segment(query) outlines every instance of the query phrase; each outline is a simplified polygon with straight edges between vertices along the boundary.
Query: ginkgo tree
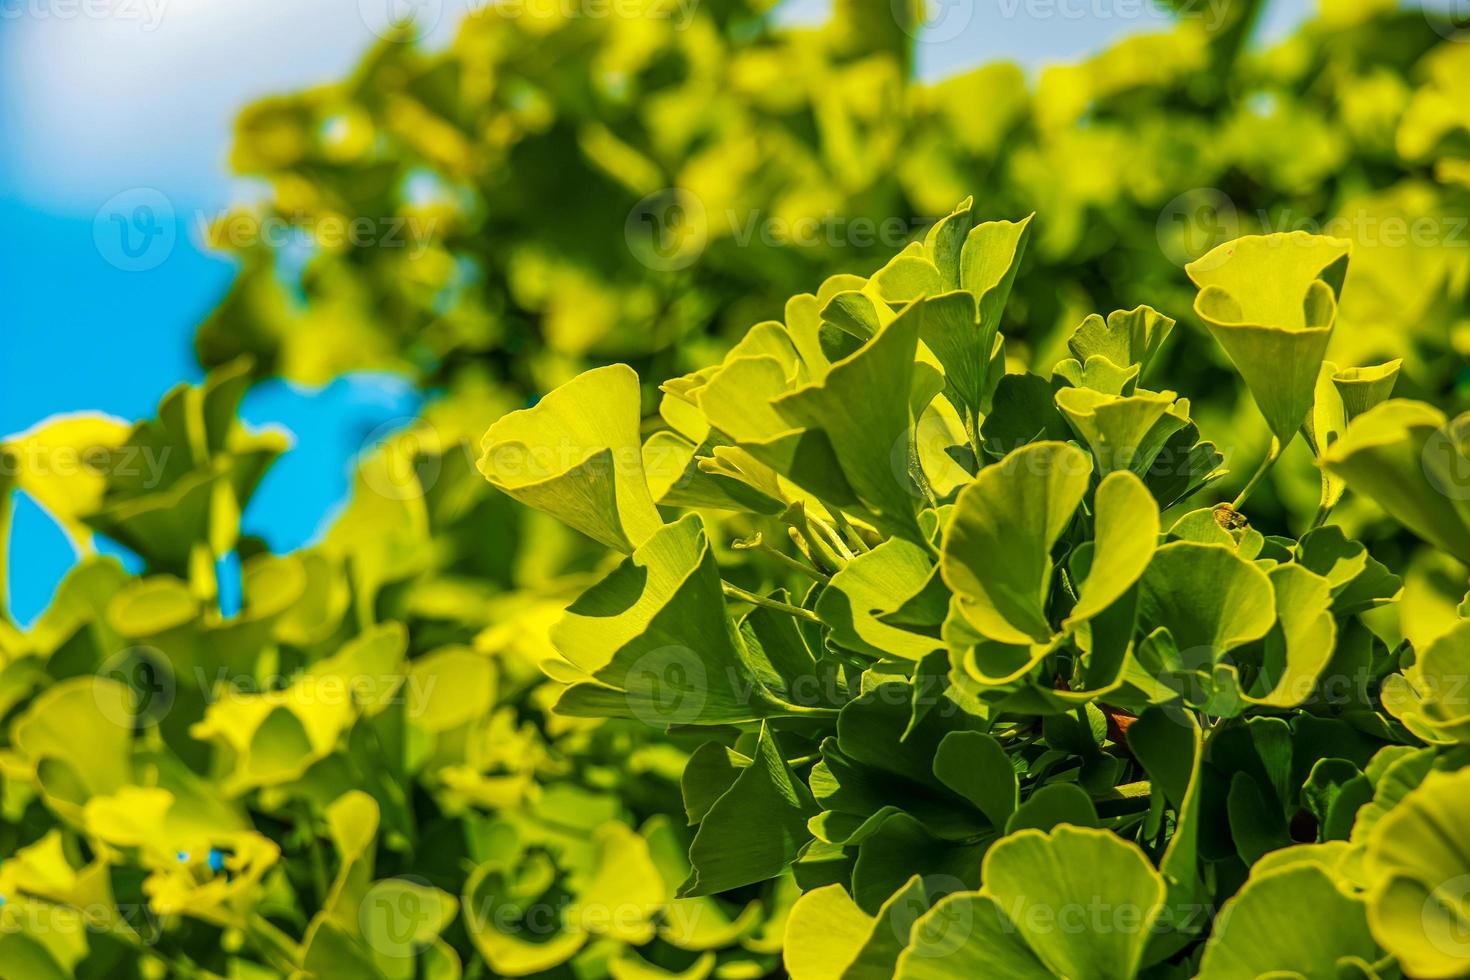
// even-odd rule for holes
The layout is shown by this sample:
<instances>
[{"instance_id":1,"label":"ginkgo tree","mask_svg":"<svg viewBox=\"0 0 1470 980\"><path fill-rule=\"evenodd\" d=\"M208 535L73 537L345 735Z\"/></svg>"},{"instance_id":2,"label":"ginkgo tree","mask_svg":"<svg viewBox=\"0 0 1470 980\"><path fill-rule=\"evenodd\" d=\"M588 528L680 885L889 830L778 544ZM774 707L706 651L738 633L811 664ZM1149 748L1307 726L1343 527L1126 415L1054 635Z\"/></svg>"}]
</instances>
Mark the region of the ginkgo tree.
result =
<instances>
[{"instance_id":1,"label":"ginkgo tree","mask_svg":"<svg viewBox=\"0 0 1470 980\"><path fill-rule=\"evenodd\" d=\"M1190 265L1200 320L1232 359L1275 437L1261 472L1300 434L1324 470L1322 509L1299 538L1252 527L1249 484L1233 502L1208 501L1223 457L1192 421L1190 400L1154 387L1148 367L1176 324L1150 307L1084 319L1050 376L1006 370L1003 310L1027 241L1031 221L976 221L968 201L868 277L840 276L787 303L785 319L757 324L717 363L663 383L657 418L640 422L636 378L626 367L597 368L488 428L478 468L493 486L623 553L621 564L573 602L554 630L560 714L634 719L671 731L706 733L682 774L684 807L695 832L680 896L703 897L792 875L802 891L786 922L784 963L794 977L1153 976L1458 976L1470 971L1461 934L1464 828L1436 837L1431 815L1465 808L1466 699L1452 680L1470 669L1463 628L1420 650L1383 640L1366 615L1398 599L1402 581L1330 520L1342 483L1455 555L1470 516L1453 490L1470 445L1432 406L1391 398L1396 364L1339 366L1324 360L1351 257L1348 242L1296 233L1239 238Z\"/></svg>"}]
</instances>

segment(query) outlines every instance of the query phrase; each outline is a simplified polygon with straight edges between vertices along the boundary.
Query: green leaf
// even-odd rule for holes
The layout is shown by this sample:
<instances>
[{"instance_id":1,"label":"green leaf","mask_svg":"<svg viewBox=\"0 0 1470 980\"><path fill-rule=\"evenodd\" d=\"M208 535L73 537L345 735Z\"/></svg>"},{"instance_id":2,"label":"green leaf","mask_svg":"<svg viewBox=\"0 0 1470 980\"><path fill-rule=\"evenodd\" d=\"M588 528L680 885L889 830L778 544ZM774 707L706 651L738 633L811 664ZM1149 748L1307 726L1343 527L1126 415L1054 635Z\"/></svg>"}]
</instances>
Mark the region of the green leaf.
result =
<instances>
[{"instance_id":1,"label":"green leaf","mask_svg":"<svg viewBox=\"0 0 1470 980\"><path fill-rule=\"evenodd\" d=\"M595 717L631 717L656 725L733 723L801 710L780 701L762 685L743 642L726 613L719 572L699 518L691 514L659 531L604 579L581 595L552 629L551 638L559 652L591 679L569 686L556 709L567 714Z\"/></svg>"},{"instance_id":2,"label":"green leaf","mask_svg":"<svg viewBox=\"0 0 1470 980\"><path fill-rule=\"evenodd\" d=\"M1345 274L1350 242L1298 231L1261 236L1247 236L1221 245L1186 267L1186 272L1200 289L1193 308L1236 366L1275 436L1285 445L1306 418L1336 315L1337 297Z\"/></svg>"},{"instance_id":3,"label":"green leaf","mask_svg":"<svg viewBox=\"0 0 1470 980\"><path fill-rule=\"evenodd\" d=\"M981 426L981 435L986 452L999 458L1030 443L1046 440L1065 441L1073 435L1066 420L1055 408L1053 383L1036 374L1006 374L999 380L992 402L992 408Z\"/></svg>"},{"instance_id":4,"label":"green leaf","mask_svg":"<svg viewBox=\"0 0 1470 980\"><path fill-rule=\"evenodd\" d=\"M1395 360L1379 366L1342 369L1332 362L1324 360L1314 390L1314 404L1303 425L1303 432L1315 456L1321 459L1325 453L1342 435L1351 421L1388 398L1396 380L1401 361ZM1339 502L1346 485L1344 479L1324 467L1322 474L1323 484L1321 506L1324 510L1331 509Z\"/></svg>"},{"instance_id":5,"label":"green leaf","mask_svg":"<svg viewBox=\"0 0 1470 980\"><path fill-rule=\"evenodd\" d=\"M944 291L961 289L960 273L961 255L968 236L974 226L973 197L966 197L953 211L930 227L925 236L924 253L940 272Z\"/></svg>"},{"instance_id":6,"label":"green leaf","mask_svg":"<svg viewBox=\"0 0 1470 980\"><path fill-rule=\"evenodd\" d=\"M962 248L959 268L960 288L976 296L981 324L988 335L993 336L1005 307L1029 238L1030 223L1032 215L1018 222L1002 221L984 222L974 226L967 234Z\"/></svg>"},{"instance_id":7,"label":"green leaf","mask_svg":"<svg viewBox=\"0 0 1470 980\"><path fill-rule=\"evenodd\" d=\"M991 735L973 731L955 731L944 736L934 757L933 770L936 777L948 787L974 804L996 828L1004 828L1018 804L1018 780L1009 758L999 743Z\"/></svg>"},{"instance_id":8,"label":"green leaf","mask_svg":"<svg viewBox=\"0 0 1470 980\"><path fill-rule=\"evenodd\" d=\"M879 924L856 905L841 884L832 884L805 892L794 905L787 921L783 946L783 962L792 980L841 980L864 945L870 940Z\"/></svg>"},{"instance_id":9,"label":"green leaf","mask_svg":"<svg viewBox=\"0 0 1470 980\"><path fill-rule=\"evenodd\" d=\"M1346 421L1350 423L1358 417L1391 397L1402 363L1402 359L1396 359L1377 365L1336 369L1330 377L1341 399Z\"/></svg>"},{"instance_id":10,"label":"green leaf","mask_svg":"<svg viewBox=\"0 0 1470 980\"><path fill-rule=\"evenodd\" d=\"M1069 338L1067 346L1079 364L1085 364L1093 357L1103 357L1118 368L1139 367L1138 376L1146 373L1154 357L1175 326L1175 321L1142 304L1134 309L1113 311L1106 320L1094 313L1086 317Z\"/></svg>"},{"instance_id":11,"label":"green leaf","mask_svg":"<svg viewBox=\"0 0 1470 980\"><path fill-rule=\"evenodd\" d=\"M1276 708L1292 707L1315 697L1317 679L1330 662L1336 646L1336 621L1333 615L1330 588L1327 580L1295 563L1273 567L1268 574L1275 597L1276 623L1266 637L1259 663L1254 664L1254 677L1239 696L1249 703ZM1236 665L1222 664L1219 669L1232 675L1231 686L1239 687L1240 676Z\"/></svg>"},{"instance_id":12,"label":"green leaf","mask_svg":"<svg viewBox=\"0 0 1470 980\"><path fill-rule=\"evenodd\" d=\"M1432 744L1470 743L1470 700L1466 691L1466 678L1470 676L1470 620L1461 620L1450 631L1439 637L1418 653L1414 662L1403 668L1402 673L1390 675L1384 679L1381 695L1383 707L1421 739Z\"/></svg>"},{"instance_id":13,"label":"green leaf","mask_svg":"<svg viewBox=\"0 0 1470 980\"><path fill-rule=\"evenodd\" d=\"M1082 980L1135 976L1142 966L1145 946L1164 905L1165 883L1140 849L1107 831L1061 826L1049 834L1029 829L1007 836L988 851L982 871L983 889L978 893L962 893L941 901L914 926L913 942L899 959L899 977L1011 976L1030 977L1062 976ZM1095 914L1103 914L1102 926L1091 924Z\"/></svg>"},{"instance_id":14,"label":"green leaf","mask_svg":"<svg viewBox=\"0 0 1470 980\"><path fill-rule=\"evenodd\" d=\"M1378 958L1378 950L1368 930L1363 902L1344 893L1326 872L1312 864L1296 864L1253 876L1221 910L1200 965L1199 980L1252 980L1264 976L1295 976L1328 980L1344 975L1341 970L1354 960L1367 965ZM1282 929L1282 923L1292 923L1291 930Z\"/></svg>"},{"instance_id":15,"label":"green leaf","mask_svg":"<svg viewBox=\"0 0 1470 980\"><path fill-rule=\"evenodd\" d=\"M688 854L693 871L677 892L680 898L709 895L776 877L796 858L801 847L812 838L806 821L816 810L807 787L797 780L784 760L769 729L762 725L752 762L741 771L728 790L712 804L702 820Z\"/></svg>"},{"instance_id":16,"label":"green leaf","mask_svg":"<svg viewBox=\"0 0 1470 980\"><path fill-rule=\"evenodd\" d=\"M1074 783L1057 782L1040 785L1012 815L1005 826L1007 836L1026 829L1048 832L1060 826L1095 827L1099 825L1096 809L1087 793Z\"/></svg>"},{"instance_id":17,"label":"green leaf","mask_svg":"<svg viewBox=\"0 0 1470 980\"><path fill-rule=\"evenodd\" d=\"M548 513L599 542L626 553L647 541L662 525L644 476L639 430L641 399L637 374L624 364L590 370L546 395L534 407L505 415L485 433L479 468L492 485L525 504Z\"/></svg>"},{"instance_id":18,"label":"green leaf","mask_svg":"<svg viewBox=\"0 0 1470 980\"><path fill-rule=\"evenodd\" d=\"M896 962L907 942L910 925L928 908L923 881L917 874L885 901L875 916L866 915L839 885L830 885L804 893L793 907L786 925L783 961L792 980L882 980L892 977Z\"/></svg>"},{"instance_id":19,"label":"green leaf","mask_svg":"<svg viewBox=\"0 0 1470 980\"><path fill-rule=\"evenodd\" d=\"M1191 715L1174 713L1154 706L1129 725L1126 736L1128 746L1148 774L1152 792L1160 803L1172 806L1176 814L1174 831L1160 864L1160 871L1168 882L1171 909L1197 901L1200 896L1198 837L1201 829L1200 811L1202 790L1203 738L1198 724Z\"/></svg>"},{"instance_id":20,"label":"green leaf","mask_svg":"<svg viewBox=\"0 0 1470 980\"><path fill-rule=\"evenodd\" d=\"M995 323L987 324L980 321L975 296L968 292L949 292L915 303L913 315L919 319L919 336L944 369L946 394L959 410L967 411L972 418L982 413L994 386L991 378L992 356L998 337Z\"/></svg>"},{"instance_id":21,"label":"green leaf","mask_svg":"<svg viewBox=\"0 0 1470 980\"><path fill-rule=\"evenodd\" d=\"M752 900L742 908L734 907L715 898L701 896L661 901L662 911L658 925L658 939L680 949L696 952L718 950L747 939L752 940L766 906L761 900ZM647 841L650 854L664 880L666 894L672 896L692 871L687 858L689 835L676 828L666 816L660 814L649 819L640 832Z\"/></svg>"},{"instance_id":22,"label":"green leaf","mask_svg":"<svg viewBox=\"0 0 1470 980\"><path fill-rule=\"evenodd\" d=\"M1274 597L1270 578L1256 566L1238 557L1231 549L1221 545L1207 545L1178 541L1159 547L1142 579L1141 616L1145 622L1167 628L1180 652L1196 651L1199 656L1187 658L1194 662L1212 663L1229 650L1265 636L1276 619Z\"/></svg>"},{"instance_id":23,"label":"green leaf","mask_svg":"<svg viewBox=\"0 0 1470 980\"><path fill-rule=\"evenodd\" d=\"M896 659L916 662L942 645L938 639L887 624L882 617L901 608L904 603L922 592L934 568L927 549L900 539L892 538L847 562L819 595L815 612L829 628L829 640L841 647L881 659Z\"/></svg>"},{"instance_id":24,"label":"green leaf","mask_svg":"<svg viewBox=\"0 0 1470 980\"><path fill-rule=\"evenodd\" d=\"M554 968L570 959L586 944L589 935L579 928L570 928L556 916L547 917L541 895L529 892L511 869L495 859L479 864L466 880L461 903L467 932L476 949L497 975L509 977L526 976ZM526 927L521 926L528 909L539 916Z\"/></svg>"},{"instance_id":25,"label":"green leaf","mask_svg":"<svg viewBox=\"0 0 1470 980\"><path fill-rule=\"evenodd\" d=\"M876 525L882 529L922 544L924 539L915 515L922 495L908 471L913 439L911 402L914 390L924 388L914 365L920 321L917 304L906 309L854 354L834 364L819 381L779 396L771 407L791 425L824 434L834 453L843 478ZM799 473L787 471L786 475L800 483ZM808 486L811 491L820 495L820 487Z\"/></svg>"},{"instance_id":26,"label":"green leaf","mask_svg":"<svg viewBox=\"0 0 1470 980\"><path fill-rule=\"evenodd\" d=\"M1465 904L1466 881L1470 879L1470 860L1463 843L1470 838L1470 769L1451 773L1432 773L1376 824L1368 839L1365 866L1372 883L1368 896L1368 921L1374 938L1396 957L1407 975L1430 978L1463 976L1470 956L1470 913Z\"/></svg>"},{"instance_id":27,"label":"green leaf","mask_svg":"<svg viewBox=\"0 0 1470 980\"><path fill-rule=\"evenodd\" d=\"M957 607L969 624L983 636L1004 643L1047 642L1053 633L1045 612L1053 568L1050 550L1065 529L1088 487L1092 468L1090 458L1066 442L1041 442L1016 450L995 466L988 467L960 493L943 540L940 565L944 580L955 594Z\"/></svg>"},{"instance_id":28,"label":"green leaf","mask_svg":"<svg viewBox=\"0 0 1470 980\"><path fill-rule=\"evenodd\" d=\"M1136 387L1139 370L1137 366L1119 367L1103 355L1090 356L1083 364L1071 358L1060 362L1053 368L1053 377L1063 378L1074 388L1085 389L1112 396L1132 395Z\"/></svg>"},{"instance_id":29,"label":"green leaf","mask_svg":"<svg viewBox=\"0 0 1470 980\"><path fill-rule=\"evenodd\" d=\"M1171 507L1217 480L1227 472L1223 465L1224 460L1214 443L1200 440L1197 427L1191 421L1168 438L1155 456L1153 463L1144 477L1149 489L1162 508Z\"/></svg>"},{"instance_id":30,"label":"green leaf","mask_svg":"<svg viewBox=\"0 0 1470 980\"><path fill-rule=\"evenodd\" d=\"M608 917L587 917L584 923L590 933L634 945L642 945L652 940L656 932L654 921L670 898L671 892L653 858L646 839L622 822L614 820L600 825L593 833L593 843L597 852L595 868L580 890L579 899L583 907L617 909L619 913Z\"/></svg>"},{"instance_id":31,"label":"green leaf","mask_svg":"<svg viewBox=\"0 0 1470 980\"><path fill-rule=\"evenodd\" d=\"M84 460L100 458L125 442L130 428L123 422L99 413L81 413L50 419L5 442L4 447L14 460L13 469L7 466L7 475L14 474L15 483L47 511L62 527L80 554L91 549L91 533L83 521L84 517L100 509L108 481L107 473L84 465ZM75 460L75 466L60 465L66 460ZM7 485L3 491L8 495L11 489Z\"/></svg>"},{"instance_id":32,"label":"green leaf","mask_svg":"<svg viewBox=\"0 0 1470 980\"><path fill-rule=\"evenodd\" d=\"M1064 625L1072 626L1100 615L1127 593L1145 572L1154 556L1160 529L1159 508L1141 480L1128 471L1107 475L1098 486L1094 497L1095 533L1089 572L1079 587L1079 598Z\"/></svg>"},{"instance_id":33,"label":"green leaf","mask_svg":"<svg viewBox=\"0 0 1470 980\"><path fill-rule=\"evenodd\" d=\"M1313 530L1302 536L1295 546L1296 561L1309 570L1327 579L1333 598L1333 612L1340 616L1360 611L1378 601L1395 597L1401 591L1402 583L1399 577L1388 572L1386 567L1371 556L1363 544L1347 539L1341 528L1335 525L1327 525Z\"/></svg>"},{"instance_id":34,"label":"green leaf","mask_svg":"<svg viewBox=\"0 0 1470 980\"><path fill-rule=\"evenodd\" d=\"M898 960L896 977L900 980L955 980L967 977L1003 977L1016 980L1054 980L1055 975L1031 948L1006 913L1003 903L983 892L961 892L942 899L915 924L909 945Z\"/></svg>"},{"instance_id":35,"label":"green leaf","mask_svg":"<svg viewBox=\"0 0 1470 980\"><path fill-rule=\"evenodd\" d=\"M83 804L90 798L112 795L130 782L134 707L133 692L118 681L102 677L84 676L60 682L43 693L10 725L10 738L25 776L31 778L49 806L61 816L80 824Z\"/></svg>"},{"instance_id":36,"label":"green leaf","mask_svg":"<svg viewBox=\"0 0 1470 980\"><path fill-rule=\"evenodd\" d=\"M1453 554L1462 561L1470 561L1470 486L1466 486L1466 474L1470 472L1470 416L1448 422L1440 410L1421 402L1391 399L1359 416L1322 458L1323 467L1345 480L1350 488L1376 501L1389 515L1420 537Z\"/></svg>"},{"instance_id":37,"label":"green leaf","mask_svg":"<svg viewBox=\"0 0 1470 980\"><path fill-rule=\"evenodd\" d=\"M857 844L858 855L852 871L853 896L858 905L877 914L895 892L915 875L921 876L936 898L954 891L974 888L979 885L979 865L989 840L945 840L934 835L915 816L898 811L883 818L872 832Z\"/></svg>"},{"instance_id":38,"label":"green leaf","mask_svg":"<svg viewBox=\"0 0 1470 980\"><path fill-rule=\"evenodd\" d=\"M1107 394L1087 388L1072 387L1056 392L1057 404L1077 434L1090 448L1098 465L1098 472L1105 476L1114 472L1129 471L1138 474L1146 473L1169 438L1189 421L1173 412L1175 396L1172 392L1140 392L1124 397Z\"/></svg>"}]
</instances>

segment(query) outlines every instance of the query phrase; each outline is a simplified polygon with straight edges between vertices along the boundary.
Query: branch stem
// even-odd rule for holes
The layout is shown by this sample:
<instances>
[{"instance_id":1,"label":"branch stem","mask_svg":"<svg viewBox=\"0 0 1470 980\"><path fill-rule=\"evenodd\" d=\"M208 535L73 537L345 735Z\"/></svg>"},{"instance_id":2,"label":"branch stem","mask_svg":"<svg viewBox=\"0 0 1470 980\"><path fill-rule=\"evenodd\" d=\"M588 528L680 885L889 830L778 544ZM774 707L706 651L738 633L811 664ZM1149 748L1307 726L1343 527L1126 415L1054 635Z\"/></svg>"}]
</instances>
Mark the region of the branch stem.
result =
<instances>
[{"instance_id":1,"label":"branch stem","mask_svg":"<svg viewBox=\"0 0 1470 980\"><path fill-rule=\"evenodd\" d=\"M1273 435L1269 449L1261 464L1249 481L1234 501L1230 505L1233 510L1240 510L1250 495L1262 481L1281 454L1283 447L1280 440Z\"/></svg>"},{"instance_id":2,"label":"branch stem","mask_svg":"<svg viewBox=\"0 0 1470 980\"><path fill-rule=\"evenodd\" d=\"M722 580L722 590L727 597L751 604L782 612L797 618L813 622L820 622L819 617L810 610L754 593Z\"/></svg>"}]
</instances>

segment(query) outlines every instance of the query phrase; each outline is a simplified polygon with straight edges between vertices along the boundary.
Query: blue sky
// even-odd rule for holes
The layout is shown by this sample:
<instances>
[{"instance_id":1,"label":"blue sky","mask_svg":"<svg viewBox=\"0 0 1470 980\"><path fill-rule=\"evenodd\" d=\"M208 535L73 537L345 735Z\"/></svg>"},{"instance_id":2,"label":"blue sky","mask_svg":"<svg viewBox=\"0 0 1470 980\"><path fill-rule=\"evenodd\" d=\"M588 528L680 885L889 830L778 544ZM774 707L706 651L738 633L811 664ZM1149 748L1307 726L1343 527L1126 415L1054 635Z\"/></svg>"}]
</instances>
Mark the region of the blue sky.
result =
<instances>
[{"instance_id":1,"label":"blue sky","mask_svg":"<svg viewBox=\"0 0 1470 980\"><path fill-rule=\"evenodd\" d=\"M225 293L234 271L231 262L201 249L194 238L198 215L215 213L253 189L228 175L224 166L233 114L248 99L342 77L389 19L390 5L427 11L430 44L446 41L468 0L95 0L0 0L0 225L0 436L21 431L57 413L96 409L131 421L148 415L169 386L201 377L189 346L194 326ZM246 515L246 527L280 551L310 542L346 491L351 461L370 434L413 413L417 398L395 379L366 375L341 380L317 392L271 382L252 391L243 410L248 423L281 425L294 435L294 447L276 467ZM936 13L919 48L919 71L932 78L1003 57L1033 68L1090 54L1124 35L1163 24L1158 13L1137 14L1138 0L936 0ZM75 556L58 529L36 506L18 500L11 549L11 608L23 623L43 609ZM130 260L95 223L120 193L172 209L172 244ZM1264 31L1279 36L1303 15L1310 0L1276 0ZM829 0L793 0L781 12L794 22L820 19Z\"/></svg>"}]
</instances>

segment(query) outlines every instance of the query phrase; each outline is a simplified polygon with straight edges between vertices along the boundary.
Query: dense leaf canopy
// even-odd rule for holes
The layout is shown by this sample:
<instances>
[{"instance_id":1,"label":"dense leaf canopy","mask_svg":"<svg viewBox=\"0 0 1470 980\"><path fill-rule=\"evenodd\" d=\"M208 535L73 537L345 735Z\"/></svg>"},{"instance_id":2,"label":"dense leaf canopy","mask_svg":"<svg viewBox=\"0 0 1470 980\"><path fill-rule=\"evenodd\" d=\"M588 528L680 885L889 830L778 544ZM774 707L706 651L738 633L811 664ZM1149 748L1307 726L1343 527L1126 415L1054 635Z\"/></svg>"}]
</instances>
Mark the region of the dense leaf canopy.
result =
<instances>
[{"instance_id":1,"label":"dense leaf canopy","mask_svg":"<svg viewBox=\"0 0 1470 980\"><path fill-rule=\"evenodd\" d=\"M1219 23L1195 17L1034 79L998 64L933 84L912 81L910 13L901 6L846 0L822 29L775 29L761 3L722 2L585 16L486 8L440 53L387 39L342 83L251 105L240 118L233 163L270 192L213 230L243 261L238 283L197 333L206 381L174 390L138 425L71 415L0 445L0 490L29 493L88 551L30 627L0 616L0 955L3 977L342 977L809 978L1470 976L1470 624L1470 429L1464 419L1470 266L1470 47L1420 12L1343 0L1267 51L1244 46L1256 4L1231 3ZM288 441L238 422L240 397L267 375L315 384L359 368L405 373L430 396L421 421L363 453L351 498L312 547L279 556L240 527L257 485ZM302 226L311 247L279 250L250 232L271 217ZM96 533L129 549L141 571L89 552ZM382 233L329 243L326 227L360 220Z\"/></svg>"}]
</instances>

